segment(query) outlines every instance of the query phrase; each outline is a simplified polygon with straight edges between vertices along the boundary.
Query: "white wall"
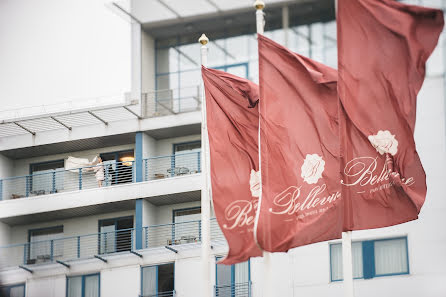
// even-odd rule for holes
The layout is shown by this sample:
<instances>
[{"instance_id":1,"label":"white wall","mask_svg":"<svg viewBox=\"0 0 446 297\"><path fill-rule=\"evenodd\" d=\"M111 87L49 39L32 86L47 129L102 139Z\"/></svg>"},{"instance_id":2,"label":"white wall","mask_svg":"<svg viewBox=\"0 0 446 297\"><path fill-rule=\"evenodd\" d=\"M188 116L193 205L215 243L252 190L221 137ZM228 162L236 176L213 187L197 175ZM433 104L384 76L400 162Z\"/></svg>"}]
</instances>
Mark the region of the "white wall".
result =
<instances>
[{"instance_id":1,"label":"white wall","mask_svg":"<svg viewBox=\"0 0 446 297\"><path fill-rule=\"evenodd\" d=\"M0 66L0 96L2 100L2 109L20 108L31 105L49 104L100 97L117 97L124 98L124 93L130 91L130 60L131 30L128 22L105 6L109 0L80 0L76 1L66 0L43 0L38 2L30 0L19 0L17 1L0 1Z\"/></svg>"},{"instance_id":2,"label":"white wall","mask_svg":"<svg viewBox=\"0 0 446 297\"><path fill-rule=\"evenodd\" d=\"M0 178L3 178L12 176L13 172L13 160L10 159L0 154Z\"/></svg>"},{"instance_id":3,"label":"white wall","mask_svg":"<svg viewBox=\"0 0 446 297\"><path fill-rule=\"evenodd\" d=\"M141 283L140 280L141 275L140 271L140 266L136 265L129 266L102 270L100 274L101 280L101 297L120 297L124 296L135 297L139 295Z\"/></svg>"},{"instance_id":4,"label":"white wall","mask_svg":"<svg viewBox=\"0 0 446 297\"><path fill-rule=\"evenodd\" d=\"M173 154L173 144L182 143L187 142L198 141L202 138L201 137L200 135L191 135L187 136L184 136L172 138L164 139L157 141L157 154L158 156L171 155Z\"/></svg>"},{"instance_id":5,"label":"white wall","mask_svg":"<svg viewBox=\"0 0 446 297\"><path fill-rule=\"evenodd\" d=\"M26 283L26 292L25 296L30 297L59 297L66 296L66 279L63 275L59 275L53 277L29 279Z\"/></svg>"}]
</instances>

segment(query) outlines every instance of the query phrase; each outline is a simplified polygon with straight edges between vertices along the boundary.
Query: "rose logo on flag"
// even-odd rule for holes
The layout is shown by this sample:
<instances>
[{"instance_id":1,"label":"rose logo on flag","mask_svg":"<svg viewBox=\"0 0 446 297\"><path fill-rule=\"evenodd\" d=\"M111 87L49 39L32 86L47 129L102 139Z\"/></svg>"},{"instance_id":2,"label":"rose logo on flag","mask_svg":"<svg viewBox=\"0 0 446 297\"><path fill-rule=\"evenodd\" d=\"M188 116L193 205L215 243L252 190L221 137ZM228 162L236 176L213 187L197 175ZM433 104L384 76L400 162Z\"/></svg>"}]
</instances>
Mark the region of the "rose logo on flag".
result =
<instances>
[{"instance_id":1,"label":"rose logo on flag","mask_svg":"<svg viewBox=\"0 0 446 297\"><path fill-rule=\"evenodd\" d=\"M249 180L250 185L250 189L253 197L260 197L260 172L255 170L251 169L250 178L250 182Z\"/></svg>"},{"instance_id":2,"label":"rose logo on flag","mask_svg":"<svg viewBox=\"0 0 446 297\"><path fill-rule=\"evenodd\" d=\"M309 184L314 184L318 182L318 181L322 176L323 170L324 172L325 162L322 158L322 157L317 154L307 154L303 164L301 168L301 176L304 180L306 182Z\"/></svg>"},{"instance_id":3,"label":"rose logo on flag","mask_svg":"<svg viewBox=\"0 0 446 297\"><path fill-rule=\"evenodd\" d=\"M395 137L395 135L392 135L388 130L382 131L381 130L375 135L370 135L368 138L371 143L376 150L382 155L386 153L390 153L392 156L396 155L398 146L398 142Z\"/></svg>"}]
</instances>

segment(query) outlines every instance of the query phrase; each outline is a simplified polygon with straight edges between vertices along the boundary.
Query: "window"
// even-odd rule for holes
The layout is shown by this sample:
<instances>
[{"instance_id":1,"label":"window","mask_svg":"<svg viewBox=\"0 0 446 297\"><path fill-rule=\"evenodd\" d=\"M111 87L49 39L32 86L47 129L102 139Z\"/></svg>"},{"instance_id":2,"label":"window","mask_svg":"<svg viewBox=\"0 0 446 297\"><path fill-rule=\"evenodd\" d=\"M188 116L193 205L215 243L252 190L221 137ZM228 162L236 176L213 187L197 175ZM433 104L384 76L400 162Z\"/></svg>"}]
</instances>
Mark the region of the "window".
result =
<instances>
[{"instance_id":1,"label":"window","mask_svg":"<svg viewBox=\"0 0 446 297\"><path fill-rule=\"evenodd\" d=\"M196 207L194 208L173 210L173 214L174 230L174 242L179 244L180 243L191 243L200 241L200 225L199 221L201 220L201 207Z\"/></svg>"},{"instance_id":2,"label":"window","mask_svg":"<svg viewBox=\"0 0 446 297\"><path fill-rule=\"evenodd\" d=\"M250 260L242 263L231 265L216 264L216 278L215 297L239 297L250 296ZM221 258L217 258L217 262L218 260Z\"/></svg>"},{"instance_id":3,"label":"window","mask_svg":"<svg viewBox=\"0 0 446 297\"><path fill-rule=\"evenodd\" d=\"M160 265L144 267L142 269L142 285L141 289L142 293L142 297L154 297L158 296L169 297L174 296L174 263Z\"/></svg>"},{"instance_id":4,"label":"window","mask_svg":"<svg viewBox=\"0 0 446 297\"><path fill-rule=\"evenodd\" d=\"M90 275L85 275L69 277L67 279L67 297L99 297L100 293L100 274L92 274Z\"/></svg>"},{"instance_id":5,"label":"window","mask_svg":"<svg viewBox=\"0 0 446 297\"><path fill-rule=\"evenodd\" d=\"M55 193L63 189L64 183L64 160L55 160L57 161L52 161L40 163L30 164L30 173L32 177L30 181L30 195L42 195L51 193Z\"/></svg>"},{"instance_id":6,"label":"window","mask_svg":"<svg viewBox=\"0 0 446 297\"><path fill-rule=\"evenodd\" d=\"M52 261L58 257L63 256L63 240L61 239L63 236L63 226L58 226L54 227L45 228L30 230L28 231L29 237L29 247L28 251L27 264L32 264Z\"/></svg>"},{"instance_id":7,"label":"window","mask_svg":"<svg viewBox=\"0 0 446 297\"><path fill-rule=\"evenodd\" d=\"M173 145L173 149L175 156L174 163L171 165L175 168L171 169L171 174L173 171L176 175L180 175L192 173L196 173L200 172L200 166L201 166L200 162L201 155L200 157L201 147L201 141L192 141L194 142L181 143Z\"/></svg>"},{"instance_id":8,"label":"window","mask_svg":"<svg viewBox=\"0 0 446 297\"><path fill-rule=\"evenodd\" d=\"M111 253L131 250L132 246L132 238L133 218L131 215L130 217L116 218L101 220L99 222L99 230L100 234L99 243L99 254Z\"/></svg>"},{"instance_id":9,"label":"window","mask_svg":"<svg viewBox=\"0 0 446 297\"><path fill-rule=\"evenodd\" d=\"M352 242L353 266L353 278L363 278L367 279L375 277L390 275L409 274L409 269L407 243L407 237L402 238L386 239L356 242ZM330 245L331 277L331 281L340 281L343 279L342 254L342 245L338 243Z\"/></svg>"},{"instance_id":10,"label":"window","mask_svg":"<svg viewBox=\"0 0 446 297\"><path fill-rule=\"evenodd\" d=\"M0 287L0 296L5 297L25 297L25 284L15 284L17 285L13 285Z\"/></svg>"}]
</instances>

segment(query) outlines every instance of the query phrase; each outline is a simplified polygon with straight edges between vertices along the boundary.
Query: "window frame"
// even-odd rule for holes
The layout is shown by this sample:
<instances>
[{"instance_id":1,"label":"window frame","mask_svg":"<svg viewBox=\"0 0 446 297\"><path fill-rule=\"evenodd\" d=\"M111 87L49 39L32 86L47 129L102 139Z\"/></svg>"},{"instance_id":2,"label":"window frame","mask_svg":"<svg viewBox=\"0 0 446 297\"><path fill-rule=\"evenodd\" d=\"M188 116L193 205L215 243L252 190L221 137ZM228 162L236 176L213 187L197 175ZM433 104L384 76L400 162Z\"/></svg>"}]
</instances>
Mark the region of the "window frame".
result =
<instances>
[{"instance_id":1,"label":"window frame","mask_svg":"<svg viewBox=\"0 0 446 297\"><path fill-rule=\"evenodd\" d=\"M105 221L113 221L114 223L114 234L115 238L114 243L114 247L113 251L109 254L116 253L117 251L116 242L117 230L118 232L117 225L119 220L128 219L132 219L133 223L133 227L129 229L135 229L135 216L133 215L127 215L129 216L115 217L102 219L98 220L98 253L101 254L102 235L101 228L101 224ZM131 240L130 245L132 250L134 245L134 240L133 235L131 235ZM128 230L126 229L120 229L123 230Z\"/></svg>"},{"instance_id":2,"label":"window frame","mask_svg":"<svg viewBox=\"0 0 446 297\"><path fill-rule=\"evenodd\" d=\"M225 256L215 256L215 286L216 288L219 284L218 283L218 274L217 265L225 265L216 263L221 259ZM231 267L231 284L228 285L234 286L236 284L235 281L235 265L237 264L232 264ZM248 262L248 281L250 284L251 280L251 268L250 257L246 262ZM243 263L245 263L244 262L240 262ZM226 284L221 284L224 285Z\"/></svg>"},{"instance_id":3,"label":"window frame","mask_svg":"<svg viewBox=\"0 0 446 297\"><path fill-rule=\"evenodd\" d=\"M4 288L8 289L8 296L12 296L10 295L11 293L11 289L14 288L19 287L23 287L23 289L24 295L22 296L26 297L26 283L20 283L16 284L0 286L0 293L1 291L1 290L6 289Z\"/></svg>"},{"instance_id":4,"label":"window frame","mask_svg":"<svg viewBox=\"0 0 446 297\"><path fill-rule=\"evenodd\" d=\"M143 276L143 272L144 268L152 267L156 267L156 293L154 294L159 294L158 282L159 278L159 266L171 264L173 264L173 292L175 292L176 285L176 281L175 272L176 268L175 261L171 262L168 262L155 264L140 266L140 292L139 296L144 296L143 293L143 287L144 283Z\"/></svg>"},{"instance_id":5,"label":"window frame","mask_svg":"<svg viewBox=\"0 0 446 297\"><path fill-rule=\"evenodd\" d=\"M85 297L85 278L91 276L98 276L98 297L102 296L101 295L101 276L100 272L98 272L96 273L85 274L79 275L74 275L66 276L66 295L64 296L68 297L69 290L68 292L69 286L68 287L69 281L69 279L72 278L78 277L82 277L81 282L81 297Z\"/></svg>"},{"instance_id":6,"label":"window frame","mask_svg":"<svg viewBox=\"0 0 446 297\"><path fill-rule=\"evenodd\" d=\"M354 242L360 242L362 249L363 277L354 277L354 279L372 279L378 277L392 276L405 275L410 275L409 249L408 242L408 236L407 235L403 236L371 239L366 239L351 241ZM405 240L406 255L407 271L403 272L394 273L376 274L375 253L375 242L386 241L401 240L401 238ZM337 282L341 282L345 279L333 279L332 254L332 246L340 244L342 248L342 242L337 241L329 243L329 254L330 276L330 282L333 283Z\"/></svg>"}]
</instances>

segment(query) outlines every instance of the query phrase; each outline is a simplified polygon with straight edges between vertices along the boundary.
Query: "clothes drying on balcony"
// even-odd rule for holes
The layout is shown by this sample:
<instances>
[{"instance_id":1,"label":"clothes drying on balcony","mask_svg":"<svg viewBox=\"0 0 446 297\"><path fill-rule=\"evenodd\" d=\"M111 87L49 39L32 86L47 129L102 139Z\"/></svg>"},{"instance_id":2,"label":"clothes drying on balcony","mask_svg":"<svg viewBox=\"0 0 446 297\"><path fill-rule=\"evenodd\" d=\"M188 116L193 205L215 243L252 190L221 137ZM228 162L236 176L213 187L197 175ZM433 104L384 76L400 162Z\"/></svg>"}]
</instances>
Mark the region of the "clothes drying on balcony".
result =
<instances>
[{"instance_id":1,"label":"clothes drying on balcony","mask_svg":"<svg viewBox=\"0 0 446 297\"><path fill-rule=\"evenodd\" d=\"M98 162L98 158L96 155L91 162L86 158L78 158L70 156L65 160L65 170L68 170L72 172L79 172L79 168L81 168L82 168L82 173L83 172L91 171L91 169L87 167L89 166L93 166L97 164ZM88 168L83 168L81 167L86 167Z\"/></svg>"}]
</instances>

